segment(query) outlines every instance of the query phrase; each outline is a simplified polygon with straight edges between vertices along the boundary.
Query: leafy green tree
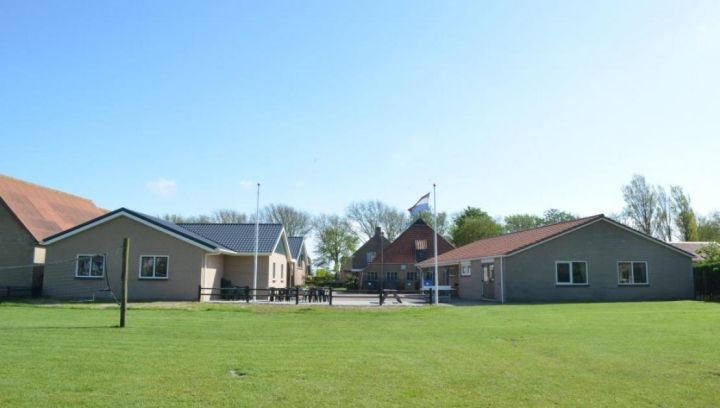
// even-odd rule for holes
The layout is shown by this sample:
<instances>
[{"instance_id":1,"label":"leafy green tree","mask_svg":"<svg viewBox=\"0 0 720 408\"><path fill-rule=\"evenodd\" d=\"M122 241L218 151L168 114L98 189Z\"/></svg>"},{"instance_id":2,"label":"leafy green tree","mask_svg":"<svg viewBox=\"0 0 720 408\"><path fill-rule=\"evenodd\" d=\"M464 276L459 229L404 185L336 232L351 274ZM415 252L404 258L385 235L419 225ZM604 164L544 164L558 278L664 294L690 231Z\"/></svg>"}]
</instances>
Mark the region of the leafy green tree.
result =
<instances>
[{"instance_id":1,"label":"leafy green tree","mask_svg":"<svg viewBox=\"0 0 720 408\"><path fill-rule=\"evenodd\" d=\"M505 225L504 227L506 232L512 232L534 228L543 225L545 222L543 218L535 215L529 214L515 214L504 217Z\"/></svg>"},{"instance_id":2,"label":"leafy green tree","mask_svg":"<svg viewBox=\"0 0 720 408\"><path fill-rule=\"evenodd\" d=\"M698 229L696 216L691 206L689 196L684 192L680 186L671 186L671 193L672 207L675 217L675 222L682 241L698 241Z\"/></svg>"},{"instance_id":3,"label":"leafy green tree","mask_svg":"<svg viewBox=\"0 0 720 408\"><path fill-rule=\"evenodd\" d=\"M545 211L543 218L543 224L545 225L558 223L562 222L571 221L577 219L578 217L577 215L556 209L553 208Z\"/></svg>"},{"instance_id":4,"label":"leafy green tree","mask_svg":"<svg viewBox=\"0 0 720 408\"><path fill-rule=\"evenodd\" d=\"M637 229L649 235L653 235L656 223L657 199L657 190L647 183L644 176L638 175L634 175L631 180L630 184L623 186L622 189L625 206L623 211L625 216L632 222Z\"/></svg>"},{"instance_id":5,"label":"leafy green tree","mask_svg":"<svg viewBox=\"0 0 720 408\"><path fill-rule=\"evenodd\" d=\"M703 262L706 263L715 264L720 263L720 246L717 242L713 242L706 246L705 246L697 251L704 258Z\"/></svg>"},{"instance_id":6,"label":"leafy green tree","mask_svg":"<svg viewBox=\"0 0 720 408\"><path fill-rule=\"evenodd\" d=\"M357 245L358 239L353 230L352 224L345 218L340 217L336 215L321 215L316 218L315 224L317 243L316 251L319 263L331 267L336 274L339 271L342 259L350 256L355 250Z\"/></svg>"},{"instance_id":7,"label":"leafy green tree","mask_svg":"<svg viewBox=\"0 0 720 408\"><path fill-rule=\"evenodd\" d=\"M701 241L713 241L720 242L720 212L715 212L706 217L700 217L698 224L698 239Z\"/></svg>"},{"instance_id":8,"label":"leafy green tree","mask_svg":"<svg viewBox=\"0 0 720 408\"><path fill-rule=\"evenodd\" d=\"M485 212L478 208L468 207L455 218L454 223L450 230L451 240L455 246L462 246L474 241L499 235L503 233L503 227Z\"/></svg>"}]
</instances>

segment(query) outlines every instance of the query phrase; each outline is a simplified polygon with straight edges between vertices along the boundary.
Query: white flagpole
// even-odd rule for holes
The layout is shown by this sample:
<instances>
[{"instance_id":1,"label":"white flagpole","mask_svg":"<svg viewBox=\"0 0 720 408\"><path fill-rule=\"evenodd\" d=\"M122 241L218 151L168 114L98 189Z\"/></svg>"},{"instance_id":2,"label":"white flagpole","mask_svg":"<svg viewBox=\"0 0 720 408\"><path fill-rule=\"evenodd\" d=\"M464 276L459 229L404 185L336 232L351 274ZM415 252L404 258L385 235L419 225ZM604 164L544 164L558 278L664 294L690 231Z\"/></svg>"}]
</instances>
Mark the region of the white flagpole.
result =
<instances>
[{"instance_id":1,"label":"white flagpole","mask_svg":"<svg viewBox=\"0 0 720 408\"><path fill-rule=\"evenodd\" d=\"M254 257L254 261L253 284L253 301L256 302L257 300L257 295L256 291L257 287L258 258L259 242L259 207L260 187L260 183L257 183L257 190L256 209L255 238Z\"/></svg>"},{"instance_id":2,"label":"white flagpole","mask_svg":"<svg viewBox=\"0 0 720 408\"><path fill-rule=\"evenodd\" d=\"M434 202L433 209L433 227L432 229L434 234L433 236L434 258L434 282L435 286L434 301L435 305L439 304L438 283L438 265L437 234L437 215L436 192L436 185L434 182L433 187L433 198Z\"/></svg>"}]
</instances>

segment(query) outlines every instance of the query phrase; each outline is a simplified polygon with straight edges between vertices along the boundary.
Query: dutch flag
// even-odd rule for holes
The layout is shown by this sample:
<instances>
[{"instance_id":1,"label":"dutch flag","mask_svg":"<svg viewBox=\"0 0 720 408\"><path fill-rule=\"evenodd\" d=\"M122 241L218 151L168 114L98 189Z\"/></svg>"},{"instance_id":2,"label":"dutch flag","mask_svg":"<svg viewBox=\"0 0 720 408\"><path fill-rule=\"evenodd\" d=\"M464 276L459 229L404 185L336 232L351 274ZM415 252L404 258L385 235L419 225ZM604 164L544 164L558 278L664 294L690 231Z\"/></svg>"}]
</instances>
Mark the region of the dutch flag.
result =
<instances>
[{"instance_id":1,"label":"dutch flag","mask_svg":"<svg viewBox=\"0 0 720 408\"><path fill-rule=\"evenodd\" d=\"M408 210L413 217L414 217L421 213L425 211L429 211L430 209L429 203L430 193L423 196L410 208Z\"/></svg>"}]
</instances>

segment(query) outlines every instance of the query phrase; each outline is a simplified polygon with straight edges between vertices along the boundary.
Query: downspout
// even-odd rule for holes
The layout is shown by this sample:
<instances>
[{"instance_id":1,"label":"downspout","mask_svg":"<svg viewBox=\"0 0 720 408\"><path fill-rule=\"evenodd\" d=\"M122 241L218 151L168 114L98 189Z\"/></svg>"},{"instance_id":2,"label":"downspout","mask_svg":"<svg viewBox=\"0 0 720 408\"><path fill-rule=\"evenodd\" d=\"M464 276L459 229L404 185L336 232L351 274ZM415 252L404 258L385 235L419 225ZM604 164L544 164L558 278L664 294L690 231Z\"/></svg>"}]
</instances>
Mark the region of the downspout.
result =
<instances>
[{"instance_id":1,"label":"downspout","mask_svg":"<svg viewBox=\"0 0 720 408\"><path fill-rule=\"evenodd\" d=\"M504 261L504 256L500 256L500 262L501 292L501 304L504 303L505 298L504 293L505 293L505 289L504 276L505 276L504 269L504 264L503 259Z\"/></svg>"}]
</instances>

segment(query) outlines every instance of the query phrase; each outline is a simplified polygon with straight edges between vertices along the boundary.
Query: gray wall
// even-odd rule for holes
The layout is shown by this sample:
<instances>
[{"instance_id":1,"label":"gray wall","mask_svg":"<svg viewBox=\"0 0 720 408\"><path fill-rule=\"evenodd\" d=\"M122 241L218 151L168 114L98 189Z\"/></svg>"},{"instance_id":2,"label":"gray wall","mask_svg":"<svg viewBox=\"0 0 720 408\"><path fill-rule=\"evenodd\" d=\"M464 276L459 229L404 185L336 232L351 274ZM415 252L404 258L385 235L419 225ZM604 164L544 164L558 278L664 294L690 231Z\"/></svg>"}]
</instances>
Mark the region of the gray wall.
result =
<instances>
[{"instance_id":1,"label":"gray wall","mask_svg":"<svg viewBox=\"0 0 720 408\"><path fill-rule=\"evenodd\" d=\"M122 259L122 241L124 237L130 238L128 296L129 300L197 300L198 287L201 283L201 272L204 262L205 251L197 247L125 217L120 217L47 246L46 262L43 289L44 295L57 298L87 299L93 296L106 298L110 295L105 292L97 292L107 287L106 279L75 278L75 257L79 254L106 253L106 273L116 294L120 296L120 279ZM140 255L169 255L168 279L149 280L139 278L140 262Z\"/></svg>"},{"instance_id":2,"label":"gray wall","mask_svg":"<svg viewBox=\"0 0 720 408\"><path fill-rule=\"evenodd\" d=\"M33 263L35 248L36 244L34 239L20 223L4 204L0 203L0 267L6 267L22 265L29 265ZM33 266L28 266L24 268L0 269L0 286L30 286L32 282Z\"/></svg>"},{"instance_id":3,"label":"gray wall","mask_svg":"<svg viewBox=\"0 0 720 408\"><path fill-rule=\"evenodd\" d=\"M690 258L656 243L604 221L601 221L548 242L504 259L505 302L545 301L638 300L689 299L693 297L692 265ZM588 261L588 286L556 286L555 261ZM617 261L647 261L648 267L649 284L642 286L623 286L618 284Z\"/></svg>"}]
</instances>

